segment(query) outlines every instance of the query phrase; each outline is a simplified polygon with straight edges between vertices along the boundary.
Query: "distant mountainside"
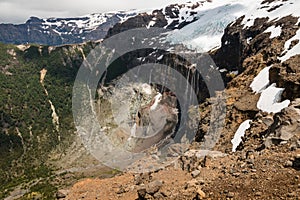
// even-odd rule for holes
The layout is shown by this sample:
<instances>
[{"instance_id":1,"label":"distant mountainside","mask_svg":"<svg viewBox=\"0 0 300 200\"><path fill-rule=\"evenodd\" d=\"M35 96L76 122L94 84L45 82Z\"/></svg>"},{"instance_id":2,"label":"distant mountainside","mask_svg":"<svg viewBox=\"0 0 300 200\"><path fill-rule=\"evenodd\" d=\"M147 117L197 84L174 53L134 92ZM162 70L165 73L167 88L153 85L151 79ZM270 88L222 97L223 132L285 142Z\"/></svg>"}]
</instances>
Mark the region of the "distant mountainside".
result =
<instances>
[{"instance_id":1,"label":"distant mountainside","mask_svg":"<svg viewBox=\"0 0 300 200\"><path fill-rule=\"evenodd\" d=\"M108 30L110 28L117 23L125 20L129 17L136 15L136 13L132 12L127 13L123 12L117 13L93 14L75 18L57 18L41 19L36 17L32 17L24 24L15 25L11 24L0 24L0 41L4 43L20 44L37 43L35 44L53 45L72 44L81 43L85 41L96 40L101 39L105 37Z\"/></svg>"},{"instance_id":2,"label":"distant mountainside","mask_svg":"<svg viewBox=\"0 0 300 200\"><path fill-rule=\"evenodd\" d=\"M123 12L117 12L98 14L94 14L73 18L53 18L43 19L35 17L31 17L26 23L17 25L11 24L0 24L0 42L15 44L36 44L51 45L76 44L88 41L94 41L106 38L108 31L110 36L119 29L125 30L134 27L164 27L170 29L176 29L181 28L197 19L197 8L205 2L199 2L179 5L175 4L167 6L164 8L146 12L137 11ZM110 31L108 30L116 25L114 29ZM123 22L127 22L125 24L121 25Z\"/></svg>"}]
</instances>

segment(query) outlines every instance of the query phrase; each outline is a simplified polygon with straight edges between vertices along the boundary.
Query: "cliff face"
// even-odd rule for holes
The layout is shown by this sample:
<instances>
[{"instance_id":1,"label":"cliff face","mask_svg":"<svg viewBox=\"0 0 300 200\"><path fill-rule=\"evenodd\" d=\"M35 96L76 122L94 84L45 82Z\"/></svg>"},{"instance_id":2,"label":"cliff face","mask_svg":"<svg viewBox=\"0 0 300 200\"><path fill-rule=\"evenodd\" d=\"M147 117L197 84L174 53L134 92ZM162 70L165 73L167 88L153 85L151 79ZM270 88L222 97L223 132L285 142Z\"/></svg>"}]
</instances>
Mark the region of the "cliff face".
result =
<instances>
[{"instance_id":1,"label":"cliff face","mask_svg":"<svg viewBox=\"0 0 300 200\"><path fill-rule=\"evenodd\" d=\"M135 28L150 27L156 27L165 28L170 30L179 29L197 20L198 18L198 9L202 7L204 2L195 2L197 3L177 4L173 4L166 7L162 9L158 9L151 12L153 13L141 13L136 16L129 19L122 23L119 23L109 29L107 36L108 37L127 30Z\"/></svg>"},{"instance_id":2,"label":"cliff face","mask_svg":"<svg viewBox=\"0 0 300 200\"><path fill-rule=\"evenodd\" d=\"M252 120L252 125L246 133L240 150L250 148L263 149L269 147L271 139L275 136L269 137L270 133L275 131L273 127L285 126L282 120L278 120L278 115L284 118L284 112L292 123L291 127L297 127L300 125L294 121L298 116L293 117L285 110L280 114L274 114L279 111L270 111L265 107L271 106L278 102L297 102L299 97L299 74L296 66L299 60L299 51L297 51L299 24L299 17L290 15L286 16L282 15L275 19L264 17L254 18L252 26L246 26L247 16L243 16L227 27L222 38L222 46L211 54L217 64L220 68L226 68L228 71L237 70L239 75L228 82L227 91L229 99L227 115L228 121L225 130L221 135L221 139L215 148L224 150L228 152L231 151L231 143L230 138L234 138L231 130L237 130L238 126L244 121L248 119ZM278 97L273 99L272 95L268 96L270 103L262 105L266 99L264 100L266 94L264 91L271 91L272 85L282 89L282 93L277 93ZM268 6L266 9L272 7L273 1L269 3L265 2L261 4ZM299 136L297 131L292 131L293 137L298 138ZM282 138L272 139L274 141L286 141L282 135ZM291 148L298 145L294 141L290 143ZM260 85L260 90L255 89L256 84ZM288 51L294 51L291 56ZM279 31L273 31L277 27ZM269 12L276 12L276 10L268 11ZM274 96L277 91L273 91ZM257 79L264 76L264 78Z\"/></svg>"}]
</instances>

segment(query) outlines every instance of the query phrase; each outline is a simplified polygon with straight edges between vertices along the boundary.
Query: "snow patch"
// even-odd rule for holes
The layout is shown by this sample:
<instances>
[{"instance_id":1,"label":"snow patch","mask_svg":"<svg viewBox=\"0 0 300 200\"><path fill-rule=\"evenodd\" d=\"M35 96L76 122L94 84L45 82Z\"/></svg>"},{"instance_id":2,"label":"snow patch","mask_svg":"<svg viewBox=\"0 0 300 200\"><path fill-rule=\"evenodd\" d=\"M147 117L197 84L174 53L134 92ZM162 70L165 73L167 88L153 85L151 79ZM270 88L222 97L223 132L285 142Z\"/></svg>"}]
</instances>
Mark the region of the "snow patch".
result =
<instances>
[{"instance_id":1,"label":"snow patch","mask_svg":"<svg viewBox=\"0 0 300 200\"><path fill-rule=\"evenodd\" d=\"M251 44L250 43L253 38L252 37L248 37L250 38L247 38L246 42L247 40L247 44Z\"/></svg>"},{"instance_id":2,"label":"snow patch","mask_svg":"<svg viewBox=\"0 0 300 200\"><path fill-rule=\"evenodd\" d=\"M86 15L74 18L53 18L43 19L42 28L46 31L51 29L52 30L56 33L60 35L63 34L69 34L77 33L81 34L85 31L92 31L96 29L102 24L107 23L110 18L117 17L121 23L125 21L129 18L134 16L138 14L137 13L132 11L127 11L129 12L118 12L102 13L98 13ZM64 26L66 26L71 29L67 31L66 31Z\"/></svg>"},{"instance_id":3,"label":"snow patch","mask_svg":"<svg viewBox=\"0 0 300 200\"><path fill-rule=\"evenodd\" d=\"M270 40L271 39L277 37L281 35L282 30L280 26L274 27L276 26L272 26L270 27L263 32L266 33L271 32Z\"/></svg>"},{"instance_id":4,"label":"snow patch","mask_svg":"<svg viewBox=\"0 0 300 200\"><path fill-rule=\"evenodd\" d=\"M229 71L225 68L218 70L222 73Z\"/></svg>"},{"instance_id":5,"label":"snow patch","mask_svg":"<svg viewBox=\"0 0 300 200\"><path fill-rule=\"evenodd\" d=\"M295 13L299 13L299 0L290 0L288 1L274 1L267 4L261 4L261 1L243 1L243 2L246 6L248 10L248 11L245 16L242 23L246 27L250 27L254 25L254 22L256 18L268 18L269 21L276 20L289 15L295 16Z\"/></svg>"},{"instance_id":6,"label":"snow patch","mask_svg":"<svg viewBox=\"0 0 300 200\"><path fill-rule=\"evenodd\" d=\"M288 106L290 104L290 100L286 100L280 103L282 92L286 89L282 88L277 88L275 83L269 86L270 83L269 78L269 71L272 66L268 66L270 67L266 67L262 70L260 72L254 79L250 86L255 93L261 93L260 97L257 103L257 108L265 112L272 113L277 113Z\"/></svg>"},{"instance_id":7,"label":"snow patch","mask_svg":"<svg viewBox=\"0 0 300 200\"><path fill-rule=\"evenodd\" d=\"M156 23L156 18L153 18L153 20L149 22L149 24L147 26L148 30L151 26L152 28Z\"/></svg>"},{"instance_id":8,"label":"snow patch","mask_svg":"<svg viewBox=\"0 0 300 200\"><path fill-rule=\"evenodd\" d=\"M300 40L300 29L299 29L294 37L293 37L287 41L286 40L285 47L284 56L280 57L279 59L283 62L287 60L293 56L298 55L296 54L300 54L300 42L290 49L289 49L292 42L292 41L296 40Z\"/></svg>"},{"instance_id":9,"label":"snow patch","mask_svg":"<svg viewBox=\"0 0 300 200\"><path fill-rule=\"evenodd\" d=\"M264 90L269 84L269 69L273 66L268 66L270 67L266 67L262 70L260 72L254 79L252 83L251 82L250 86L254 92L259 93L263 92L261 91Z\"/></svg>"},{"instance_id":10,"label":"snow patch","mask_svg":"<svg viewBox=\"0 0 300 200\"><path fill-rule=\"evenodd\" d=\"M232 146L233 144L232 148L232 152L235 152L237 147L238 147L238 145L242 142L242 138L244 135L246 130L250 128L250 123L251 125L252 120L247 120L243 122L239 127L235 134L233 139L231 140Z\"/></svg>"},{"instance_id":11,"label":"snow patch","mask_svg":"<svg viewBox=\"0 0 300 200\"><path fill-rule=\"evenodd\" d=\"M158 57L157 60L162 60L164 56L165 55L162 55Z\"/></svg>"},{"instance_id":12,"label":"snow patch","mask_svg":"<svg viewBox=\"0 0 300 200\"><path fill-rule=\"evenodd\" d=\"M274 83L264 90L263 90L259 99L257 103L257 108L265 112L272 113L277 113L281 111L283 109L289 106L290 102L290 100L286 100L282 102L280 102L281 100L281 95L284 90L286 89L282 88L277 88L275 83Z\"/></svg>"}]
</instances>

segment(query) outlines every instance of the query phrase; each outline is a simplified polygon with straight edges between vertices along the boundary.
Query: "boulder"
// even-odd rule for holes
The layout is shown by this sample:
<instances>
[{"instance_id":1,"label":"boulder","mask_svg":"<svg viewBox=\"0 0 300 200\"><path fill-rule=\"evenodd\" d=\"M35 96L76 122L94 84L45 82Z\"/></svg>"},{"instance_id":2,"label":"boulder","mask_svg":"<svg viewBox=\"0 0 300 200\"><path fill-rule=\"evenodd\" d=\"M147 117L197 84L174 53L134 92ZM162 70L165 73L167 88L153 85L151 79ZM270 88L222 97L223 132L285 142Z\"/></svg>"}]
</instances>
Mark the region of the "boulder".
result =
<instances>
[{"instance_id":1,"label":"boulder","mask_svg":"<svg viewBox=\"0 0 300 200\"><path fill-rule=\"evenodd\" d=\"M289 107L285 108L282 112L277 114L274 118L275 118L273 125L271 126L269 131L271 132L269 136L266 141L270 142L271 141L287 141L289 140L296 135L300 135L300 100L299 98L294 101L293 101Z\"/></svg>"},{"instance_id":2,"label":"boulder","mask_svg":"<svg viewBox=\"0 0 300 200\"><path fill-rule=\"evenodd\" d=\"M160 187L161 188L163 184L163 182L159 180L154 180L156 181L150 182L150 183L146 185L146 192L149 194L153 194L159 191Z\"/></svg>"}]
</instances>

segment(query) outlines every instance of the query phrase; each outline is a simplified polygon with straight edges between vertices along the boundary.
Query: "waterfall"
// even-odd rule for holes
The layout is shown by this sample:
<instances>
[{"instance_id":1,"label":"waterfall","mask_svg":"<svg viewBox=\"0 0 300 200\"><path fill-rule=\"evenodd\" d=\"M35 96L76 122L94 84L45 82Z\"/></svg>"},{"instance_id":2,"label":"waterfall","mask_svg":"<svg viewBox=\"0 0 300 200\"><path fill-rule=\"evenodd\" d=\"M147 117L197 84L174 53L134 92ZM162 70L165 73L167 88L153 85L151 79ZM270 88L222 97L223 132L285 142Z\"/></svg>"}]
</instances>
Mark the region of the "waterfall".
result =
<instances>
[{"instance_id":1,"label":"waterfall","mask_svg":"<svg viewBox=\"0 0 300 200\"><path fill-rule=\"evenodd\" d=\"M185 92L185 97L187 97L188 96L189 84L190 70L188 67L188 71L186 79L186 84L187 82Z\"/></svg>"},{"instance_id":2,"label":"waterfall","mask_svg":"<svg viewBox=\"0 0 300 200\"><path fill-rule=\"evenodd\" d=\"M152 81L152 75L153 69L151 69L149 77L149 81L148 84L150 85Z\"/></svg>"},{"instance_id":3,"label":"waterfall","mask_svg":"<svg viewBox=\"0 0 300 200\"><path fill-rule=\"evenodd\" d=\"M193 97L193 87L195 83L194 80L195 82L195 75L192 71L192 77L190 91L189 99L187 99L191 102L193 102L192 95Z\"/></svg>"}]
</instances>

